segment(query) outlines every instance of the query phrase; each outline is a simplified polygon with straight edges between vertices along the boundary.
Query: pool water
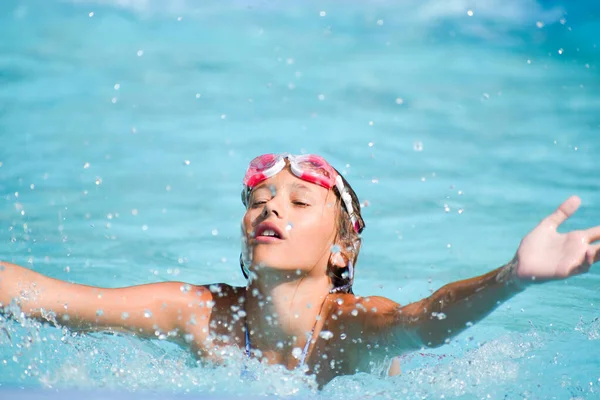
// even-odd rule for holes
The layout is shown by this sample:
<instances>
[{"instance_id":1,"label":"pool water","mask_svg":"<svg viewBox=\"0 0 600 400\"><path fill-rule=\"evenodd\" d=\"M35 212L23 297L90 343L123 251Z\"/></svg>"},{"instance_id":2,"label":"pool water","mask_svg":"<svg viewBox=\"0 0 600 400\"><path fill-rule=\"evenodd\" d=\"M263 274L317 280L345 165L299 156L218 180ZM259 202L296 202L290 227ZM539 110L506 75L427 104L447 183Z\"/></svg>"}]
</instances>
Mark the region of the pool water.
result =
<instances>
[{"instance_id":1,"label":"pool water","mask_svg":"<svg viewBox=\"0 0 600 400\"><path fill-rule=\"evenodd\" d=\"M364 203L365 232L354 292L363 295L383 295L404 304L423 298L447 282L482 274L511 259L522 237L572 193L582 196L582 209L565 224L564 231L600 225L600 42L599 5L595 2L513 0L463 1L458 0L254 2L242 0L213 2L141 0L3 0L0 5L0 257L48 275L78 283L112 287L173 280L200 284L218 282L244 285L238 265L241 179L250 158L269 151L321 153L344 173ZM584 276L531 288L498 308L494 313L441 348L405 355L402 375L390 378L379 372L337 378L319 392L311 379L273 367L253 366L259 379L251 384L238 380L241 356L218 368L198 366L188 352L168 343L100 333L84 335L22 319L0 321L0 397L51 395L75 399L82 390L89 398L146 393L201 398L274 395L304 398L526 398L535 399L598 398L600 394L600 271L598 267Z\"/></svg>"}]
</instances>

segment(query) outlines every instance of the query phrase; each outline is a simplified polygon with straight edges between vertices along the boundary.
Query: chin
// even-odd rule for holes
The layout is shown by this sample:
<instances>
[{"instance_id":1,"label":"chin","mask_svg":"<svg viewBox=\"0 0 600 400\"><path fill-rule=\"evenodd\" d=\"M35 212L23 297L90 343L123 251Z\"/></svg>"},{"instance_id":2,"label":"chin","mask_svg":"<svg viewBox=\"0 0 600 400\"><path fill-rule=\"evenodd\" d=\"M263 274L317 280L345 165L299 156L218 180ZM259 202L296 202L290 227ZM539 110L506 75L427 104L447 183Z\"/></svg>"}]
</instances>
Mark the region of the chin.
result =
<instances>
[{"instance_id":1,"label":"chin","mask_svg":"<svg viewBox=\"0 0 600 400\"><path fill-rule=\"evenodd\" d=\"M252 261L252 265L254 266L255 270L259 270L263 268L268 268L282 271L295 270L297 269L297 266L289 265L289 258L283 259L278 258L274 257L261 257L255 253Z\"/></svg>"}]
</instances>

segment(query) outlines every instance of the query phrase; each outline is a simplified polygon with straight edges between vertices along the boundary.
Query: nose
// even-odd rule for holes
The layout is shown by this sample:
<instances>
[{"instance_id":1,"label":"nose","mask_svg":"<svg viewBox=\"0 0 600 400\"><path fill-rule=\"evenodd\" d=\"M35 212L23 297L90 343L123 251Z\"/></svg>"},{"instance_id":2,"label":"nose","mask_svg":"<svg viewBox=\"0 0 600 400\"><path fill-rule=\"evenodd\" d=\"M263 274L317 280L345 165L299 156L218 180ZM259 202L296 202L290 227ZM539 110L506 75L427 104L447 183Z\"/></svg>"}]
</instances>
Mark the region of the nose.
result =
<instances>
[{"instance_id":1,"label":"nose","mask_svg":"<svg viewBox=\"0 0 600 400\"><path fill-rule=\"evenodd\" d=\"M262 211L261 216L265 219L269 217L272 214L279 218L282 215L281 210L281 206L279 205L277 199L276 201L277 196L275 196L266 202Z\"/></svg>"}]
</instances>

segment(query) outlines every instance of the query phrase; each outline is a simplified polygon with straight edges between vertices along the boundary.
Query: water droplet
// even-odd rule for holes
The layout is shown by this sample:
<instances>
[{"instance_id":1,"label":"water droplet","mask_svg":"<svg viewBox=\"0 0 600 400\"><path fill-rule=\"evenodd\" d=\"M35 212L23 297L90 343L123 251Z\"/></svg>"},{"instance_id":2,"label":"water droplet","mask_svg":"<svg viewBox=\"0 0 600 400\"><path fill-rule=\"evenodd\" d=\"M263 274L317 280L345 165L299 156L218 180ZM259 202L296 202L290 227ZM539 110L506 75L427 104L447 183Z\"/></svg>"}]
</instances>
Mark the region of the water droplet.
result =
<instances>
[{"instance_id":1,"label":"water droplet","mask_svg":"<svg viewBox=\"0 0 600 400\"><path fill-rule=\"evenodd\" d=\"M538 21L537 20L536 25L538 28L542 28L544 27L544 23L542 21Z\"/></svg>"},{"instance_id":2,"label":"water droplet","mask_svg":"<svg viewBox=\"0 0 600 400\"><path fill-rule=\"evenodd\" d=\"M374 146L374 142L369 142L368 145L369 147L373 147Z\"/></svg>"},{"instance_id":3,"label":"water droplet","mask_svg":"<svg viewBox=\"0 0 600 400\"><path fill-rule=\"evenodd\" d=\"M137 54L138 58L139 57L143 56L144 52L143 50L138 50L136 54Z\"/></svg>"},{"instance_id":4,"label":"water droplet","mask_svg":"<svg viewBox=\"0 0 600 400\"><path fill-rule=\"evenodd\" d=\"M433 312L432 315L434 317L438 319L438 320L442 320L446 318L446 314L442 312L439 313Z\"/></svg>"},{"instance_id":5,"label":"water droplet","mask_svg":"<svg viewBox=\"0 0 600 400\"><path fill-rule=\"evenodd\" d=\"M377 20L377 25L382 26L384 23L384 21L380 19L381 20Z\"/></svg>"},{"instance_id":6,"label":"water droplet","mask_svg":"<svg viewBox=\"0 0 600 400\"><path fill-rule=\"evenodd\" d=\"M285 230L289 232L290 231L292 230L293 226L294 225L290 222L288 222L285 228Z\"/></svg>"},{"instance_id":7,"label":"water droplet","mask_svg":"<svg viewBox=\"0 0 600 400\"><path fill-rule=\"evenodd\" d=\"M118 91L120 89L120 85L121 84L117 83L114 85L114 90Z\"/></svg>"},{"instance_id":8,"label":"water droplet","mask_svg":"<svg viewBox=\"0 0 600 400\"><path fill-rule=\"evenodd\" d=\"M129 313L128 312L124 312L121 314L121 318L124 320L125 320L129 317Z\"/></svg>"},{"instance_id":9,"label":"water droplet","mask_svg":"<svg viewBox=\"0 0 600 400\"><path fill-rule=\"evenodd\" d=\"M351 311L351 315L353 316L357 316L358 315L358 311L359 310L355 309Z\"/></svg>"},{"instance_id":10,"label":"water droplet","mask_svg":"<svg viewBox=\"0 0 600 400\"><path fill-rule=\"evenodd\" d=\"M475 14L474 13L472 10L468 10L467 13L468 16L471 17Z\"/></svg>"},{"instance_id":11,"label":"water droplet","mask_svg":"<svg viewBox=\"0 0 600 400\"><path fill-rule=\"evenodd\" d=\"M444 204L444 210L447 214L450 210L450 207L446 204Z\"/></svg>"},{"instance_id":12,"label":"water droplet","mask_svg":"<svg viewBox=\"0 0 600 400\"><path fill-rule=\"evenodd\" d=\"M213 229L211 232L211 233L213 236L217 236L218 235L218 231L217 229Z\"/></svg>"},{"instance_id":13,"label":"water droplet","mask_svg":"<svg viewBox=\"0 0 600 400\"><path fill-rule=\"evenodd\" d=\"M326 11L320 11L319 15L322 17L325 17L326 15Z\"/></svg>"},{"instance_id":14,"label":"water droplet","mask_svg":"<svg viewBox=\"0 0 600 400\"><path fill-rule=\"evenodd\" d=\"M102 179L99 177L97 177L95 181L95 182L96 185L100 185L102 183Z\"/></svg>"},{"instance_id":15,"label":"water droplet","mask_svg":"<svg viewBox=\"0 0 600 400\"><path fill-rule=\"evenodd\" d=\"M184 335L184 339L186 342L187 343L191 343L194 339L194 335L188 333Z\"/></svg>"},{"instance_id":16,"label":"water droplet","mask_svg":"<svg viewBox=\"0 0 600 400\"><path fill-rule=\"evenodd\" d=\"M86 162L83 167L85 169L86 169L90 167L90 163L88 162Z\"/></svg>"},{"instance_id":17,"label":"water droplet","mask_svg":"<svg viewBox=\"0 0 600 400\"><path fill-rule=\"evenodd\" d=\"M423 146L422 142L418 141L416 141L413 143L413 147L414 151L421 152L423 150Z\"/></svg>"},{"instance_id":18,"label":"water droplet","mask_svg":"<svg viewBox=\"0 0 600 400\"><path fill-rule=\"evenodd\" d=\"M96 316L102 316L104 313L102 309L98 309L97 311L96 309Z\"/></svg>"},{"instance_id":19,"label":"water droplet","mask_svg":"<svg viewBox=\"0 0 600 400\"><path fill-rule=\"evenodd\" d=\"M328 340L334 337L334 335L331 331L325 330L320 332L319 336L325 340Z\"/></svg>"},{"instance_id":20,"label":"water droplet","mask_svg":"<svg viewBox=\"0 0 600 400\"><path fill-rule=\"evenodd\" d=\"M89 12L88 16L90 17L90 18L94 16L94 12Z\"/></svg>"},{"instance_id":21,"label":"water droplet","mask_svg":"<svg viewBox=\"0 0 600 400\"><path fill-rule=\"evenodd\" d=\"M148 225L142 225L141 229L144 231L147 231L148 229Z\"/></svg>"},{"instance_id":22,"label":"water droplet","mask_svg":"<svg viewBox=\"0 0 600 400\"><path fill-rule=\"evenodd\" d=\"M558 54L561 55L562 55L564 51L561 47L558 51Z\"/></svg>"},{"instance_id":23,"label":"water droplet","mask_svg":"<svg viewBox=\"0 0 600 400\"><path fill-rule=\"evenodd\" d=\"M298 348L300 347L296 347L292 350L292 354L294 358L299 359L302 355L302 349Z\"/></svg>"},{"instance_id":24,"label":"water droplet","mask_svg":"<svg viewBox=\"0 0 600 400\"><path fill-rule=\"evenodd\" d=\"M132 215L137 216L138 214L138 210L136 209L132 209L132 212L131 210Z\"/></svg>"},{"instance_id":25,"label":"water droplet","mask_svg":"<svg viewBox=\"0 0 600 400\"><path fill-rule=\"evenodd\" d=\"M185 284L180 287L180 291L183 293L187 293L190 292L191 288L191 285L187 284Z\"/></svg>"},{"instance_id":26,"label":"water droplet","mask_svg":"<svg viewBox=\"0 0 600 400\"><path fill-rule=\"evenodd\" d=\"M345 340L347 336L345 333L341 333L343 334L340 334L340 338L341 340Z\"/></svg>"},{"instance_id":27,"label":"water droplet","mask_svg":"<svg viewBox=\"0 0 600 400\"><path fill-rule=\"evenodd\" d=\"M325 100L325 95L323 94L319 94L318 97L319 100L321 101Z\"/></svg>"},{"instance_id":28,"label":"water droplet","mask_svg":"<svg viewBox=\"0 0 600 400\"><path fill-rule=\"evenodd\" d=\"M144 313L144 317L147 318L151 318L152 316L152 312L149 310L145 310Z\"/></svg>"}]
</instances>

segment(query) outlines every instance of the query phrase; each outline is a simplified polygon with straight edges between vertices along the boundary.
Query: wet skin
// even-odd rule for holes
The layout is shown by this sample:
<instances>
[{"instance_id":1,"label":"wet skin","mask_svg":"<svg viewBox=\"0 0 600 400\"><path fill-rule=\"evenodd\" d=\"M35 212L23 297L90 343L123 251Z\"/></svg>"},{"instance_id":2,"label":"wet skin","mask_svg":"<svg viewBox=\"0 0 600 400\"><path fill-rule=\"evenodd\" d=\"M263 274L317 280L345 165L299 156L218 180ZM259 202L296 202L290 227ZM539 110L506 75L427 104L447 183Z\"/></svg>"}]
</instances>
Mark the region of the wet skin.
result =
<instances>
[{"instance_id":1,"label":"wet skin","mask_svg":"<svg viewBox=\"0 0 600 400\"><path fill-rule=\"evenodd\" d=\"M57 322L73 329L122 331L150 338L164 337L188 347L200 359L220 362L220 349L245 347L244 325L249 327L254 356L259 355L263 363L284 365L291 369L298 365L297 348L303 348L309 332L315 327L308 353L307 366L322 386L336 376L371 370L372 365L413 350L441 345L490 313L500 304L531 285L585 273L600 259L600 226L558 234L557 228L579 208L580 200L576 197L569 198L523 239L513 259L503 266L481 276L448 284L423 300L403 306L383 297L362 297L349 294L329 294L331 283L327 274L328 269L344 266L349 254L332 250L337 246L335 197L330 190L300 182L287 171L283 171L257 191L244 217L244 230L252 255L250 267L253 276L246 287L234 287L224 284L197 286L175 281L113 289L101 288L60 281L10 263L0 263L0 304L16 303L27 316L44 320L42 310L54 312ZM279 238L260 238L265 227L279 231Z\"/></svg>"}]
</instances>

